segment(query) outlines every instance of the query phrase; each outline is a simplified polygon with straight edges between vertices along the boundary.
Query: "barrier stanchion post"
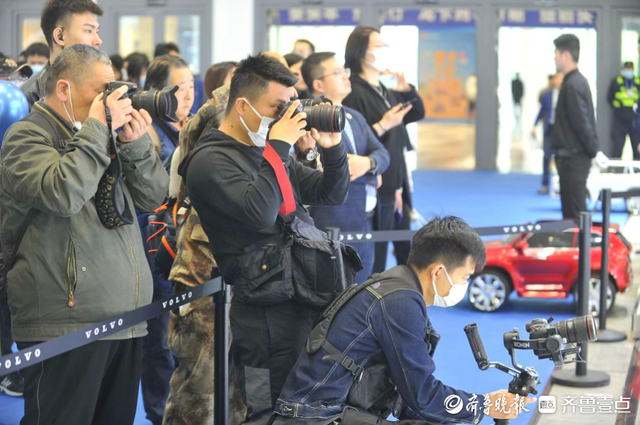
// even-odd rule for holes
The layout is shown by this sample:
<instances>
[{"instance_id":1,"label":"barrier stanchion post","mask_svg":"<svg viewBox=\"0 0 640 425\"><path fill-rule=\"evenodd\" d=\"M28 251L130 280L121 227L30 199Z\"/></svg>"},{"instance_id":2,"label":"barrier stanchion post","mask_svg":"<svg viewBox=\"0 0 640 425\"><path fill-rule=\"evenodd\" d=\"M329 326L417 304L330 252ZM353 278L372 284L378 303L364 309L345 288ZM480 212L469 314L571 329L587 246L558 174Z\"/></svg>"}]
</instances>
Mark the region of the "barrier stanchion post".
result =
<instances>
[{"instance_id":1,"label":"barrier stanchion post","mask_svg":"<svg viewBox=\"0 0 640 425\"><path fill-rule=\"evenodd\" d=\"M603 189L601 195L603 220L602 223L602 251L601 264L600 287L599 317L598 342L618 342L626 339L626 335L618 331L606 329L607 309L609 282L609 271L610 223L611 204L612 194L611 189Z\"/></svg>"},{"instance_id":2,"label":"barrier stanchion post","mask_svg":"<svg viewBox=\"0 0 640 425\"><path fill-rule=\"evenodd\" d=\"M579 223L579 270L577 298L578 316L590 315L588 303L589 299L591 267L591 213L587 212L581 212ZM576 362L576 370L574 374L569 368L559 369L553 372L551 379L554 384L562 385L572 387L580 387L585 388L605 386L610 383L610 376L605 372L601 371L587 370L587 363L588 342L578 344L581 349L579 356L582 361Z\"/></svg>"},{"instance_id":3,"label":"barrier stanchion post","mask_svg":"<svg viewBox=\"0 0 640 425\"><path fill-rule=\"evenodd\" d=\"M228 353L229 343L229 328L228 317L230 298L230 287L223 281L221 291L214 294L215 313L214 336L214 425L227 425L229 414L229 357Z\"/></svg>"}]
</instances>

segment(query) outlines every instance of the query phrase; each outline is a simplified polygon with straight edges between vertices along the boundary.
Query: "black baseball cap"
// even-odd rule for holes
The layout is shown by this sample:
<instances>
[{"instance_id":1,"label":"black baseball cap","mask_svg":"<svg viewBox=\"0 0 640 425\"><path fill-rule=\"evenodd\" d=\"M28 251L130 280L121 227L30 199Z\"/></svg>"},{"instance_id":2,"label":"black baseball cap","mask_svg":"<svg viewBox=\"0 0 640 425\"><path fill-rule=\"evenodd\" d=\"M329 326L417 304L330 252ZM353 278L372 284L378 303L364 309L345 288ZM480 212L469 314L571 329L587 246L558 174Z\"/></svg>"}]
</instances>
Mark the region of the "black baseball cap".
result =
<instances>
[{"instance_id":1,"label":"black baseball cap","mask_svg":"<svg viewBox=\"0 0 640 425\"><path fill-rule=\"evenodd\" d=\"M0 77L6 77L11 75L15 73L19 73L21 77L28 78L33 74L33 72L30 66L26 64L19 66L16 61L11 58L2 58L0 61Z\"/></svg>"}]
</instances>

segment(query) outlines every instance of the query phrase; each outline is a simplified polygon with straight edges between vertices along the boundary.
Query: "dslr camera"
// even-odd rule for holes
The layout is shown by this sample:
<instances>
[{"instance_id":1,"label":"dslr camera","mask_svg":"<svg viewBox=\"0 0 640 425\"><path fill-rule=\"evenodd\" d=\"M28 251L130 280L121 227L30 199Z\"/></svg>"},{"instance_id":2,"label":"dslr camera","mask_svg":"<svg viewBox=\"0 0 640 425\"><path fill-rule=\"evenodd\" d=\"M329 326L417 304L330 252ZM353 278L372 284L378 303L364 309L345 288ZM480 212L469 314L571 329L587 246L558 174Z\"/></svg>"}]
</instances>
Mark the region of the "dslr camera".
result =
<instances>
[{"instance_id":1,"label":"dslr camera","mask_svg":"<svg viewBox=\"0 0 640 425\"><path fill-rule=\"evenodd\" d=\"M313 128L320 132L341 133L344 129L346 122L346 117L344 107L337 105L333 105L333 102L323 96L319 96L313 99L307 99L301 100L299 105L294 112L293 116L304 111L307 115L307 124L304 130L309 131ZM279 107L277 116L270 126L271 127L282 118L287 110L295 100L283 104ZM330 105L317 106L321 103L330 103Z\"/></svg>"},{"instance_id":2,"label":"dslr camera","mask_svg":"<svg viewBox=\"0 0 640 425\"><path fill-rule=\"evenodd\" d=\"M123 86L127 86L127 93L121 98L131 98L133 109L138 110L143 109L147 111L153 119L160 119L172 122L178 122L180 121L176 114L178 103L177 99L175 95L179 88L177 85L161 89L163 90L137 92L137 85L133 83L118 81L113 81L108 85L104 95L105 99L116 90Z\"/></svg>"}]
</instances>

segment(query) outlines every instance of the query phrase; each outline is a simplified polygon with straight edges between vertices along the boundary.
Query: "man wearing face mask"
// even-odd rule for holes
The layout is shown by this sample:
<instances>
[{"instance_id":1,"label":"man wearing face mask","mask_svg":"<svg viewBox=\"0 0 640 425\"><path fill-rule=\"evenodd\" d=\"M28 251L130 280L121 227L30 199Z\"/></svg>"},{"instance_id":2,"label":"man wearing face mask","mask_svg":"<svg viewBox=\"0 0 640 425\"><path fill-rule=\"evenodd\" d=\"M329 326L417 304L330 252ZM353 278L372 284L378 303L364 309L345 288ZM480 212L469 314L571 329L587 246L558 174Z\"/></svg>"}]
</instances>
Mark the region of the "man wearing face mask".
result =
<instances>
[{"instance_id":1,"label":"man wearing face mask","mask_svg":"<svg viewBox=\"0 0 640 425\"><path fill-rule=\"evenodd\" d=\"M634 67L633 62L625 62L621 70L620 75L614 78L611 83L609 89L607 99L613 110L614 114L611 131L611 137L613 148L613 158L621 158L627 135L629 136L631 142L634 160L640 160L640 153L638 149L640 142L640 129L634 127L634 121L636 117L635 109L639 99L640 83L640 78L635 76Z\"/></svg>"},{"instance_id":2,"label":"man wearing face mask","mask_svg":"<svg viewBox=\"0 0 640 425\"><path fill-rule=\"evenodd\" d=\"M248 408L246 423L267 423L285 379L296 360L317 315L310 307L295 297L292 275L296 265L291 246L282 243L289 236L288 223L319 233L304 205L339 205L345 201L349 190L349 171L347 155L339 133L319 133L316 129L306 132L306 114L302 112L292 115L299 102L295 101L278 121L271 125L280 112L281 105L288 102L297 79L285 65L265 54L243 59L236 70L231 82L227 110L218 130L214 127L202 135L196 148L183 159L179 169L186 185L188 195L211 245L213 254L225 281L235 287L230 316L233 338L231 352L242 394ZM324 172L303 166L289 155L292 146L301 138L311 138L324 150Z\"/></svg>"},{"instance_id":3,"label":"man wearing face mask","mask_svg":"<svg viewBox=\"0 0 640 425\"><path fill-rule=\"evenodd\" d=\"M434 218L414 236L407 265L397 266L383 273L372 275L371 279L344 292L324 314L322 319L310 334L306 346L286 382L275 409L274 424L295 422L307 425L328 425L337 422L348 424L395 424L462 423L477 424L483 419L485 397L477 394L475 409L467 408L475 397L471 393L449 387L435 378L435 349L440 336L434 331L426 312L431 307L452 307L464 298L470 277L483 268L486 260L486 251L480 236L461 219L454 217ZM495 401L504 395L510 407L516 396L502 389L490 394L492 405L488 415L499 420L518 417L513 408L506 415L495 408ZM447 412L445 399L458 396L462 402L463 409L456 413ZM401 422L389 422L385 420L391 411Z\"/></svg>"},{"instance_id":4,"label":"man wearing face mask","mask_svg":"<svg viewBox=\"0 0 640 425\"><path fill-rule=\"evenodd\" d=\"M12 336L21 350L84 328L144 306L151 301L153 285L150 269L141 266L147 259L138 222L110 229L102 225L94 199L101 179L112 160L109 151L110 135L103 93L114 78L111 62L106 54L90 46L79 44L65 49L51 66L44 99L36 103L30 113L6 132L0 153L0 237L7 275L8 299L12 315ZM141 370L142 340L147 333L146 323L141 323L113 335L20 371L24 378L25 424L132 424L135 416ZM121 99L127 87L121 87L106 98L114 130L121 129L116 141L122 166L123 184L115 194L119 206L126 202L141 211L152 211L163 202L168 186L168 178L146 132L152 120L147 111L133 111L130 98Z\"/></svg>"}]
</instances>

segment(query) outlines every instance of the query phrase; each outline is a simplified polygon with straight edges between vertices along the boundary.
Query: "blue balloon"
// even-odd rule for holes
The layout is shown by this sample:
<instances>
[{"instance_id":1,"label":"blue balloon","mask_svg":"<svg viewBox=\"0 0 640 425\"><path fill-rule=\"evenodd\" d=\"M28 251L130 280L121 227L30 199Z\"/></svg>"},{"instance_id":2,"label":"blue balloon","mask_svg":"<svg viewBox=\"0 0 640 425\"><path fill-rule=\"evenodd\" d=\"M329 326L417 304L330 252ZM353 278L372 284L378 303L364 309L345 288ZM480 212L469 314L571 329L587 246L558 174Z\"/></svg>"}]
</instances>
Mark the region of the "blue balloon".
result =
<instances>
[{"instance_id":1,"label":"blue balloon","mask_svg":"<svg viewBox=\"0 0 640 425\"><path fill-rule=\"evenodd\" d=\"M15 85L7 81L0 80L0 142L3 139L6 131L10 126L21 119L29 113L29 106L26 98L22 91Z\"/></svg>"}]
</instances>

